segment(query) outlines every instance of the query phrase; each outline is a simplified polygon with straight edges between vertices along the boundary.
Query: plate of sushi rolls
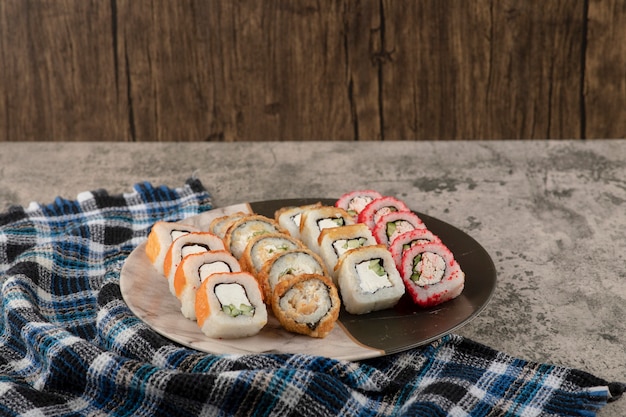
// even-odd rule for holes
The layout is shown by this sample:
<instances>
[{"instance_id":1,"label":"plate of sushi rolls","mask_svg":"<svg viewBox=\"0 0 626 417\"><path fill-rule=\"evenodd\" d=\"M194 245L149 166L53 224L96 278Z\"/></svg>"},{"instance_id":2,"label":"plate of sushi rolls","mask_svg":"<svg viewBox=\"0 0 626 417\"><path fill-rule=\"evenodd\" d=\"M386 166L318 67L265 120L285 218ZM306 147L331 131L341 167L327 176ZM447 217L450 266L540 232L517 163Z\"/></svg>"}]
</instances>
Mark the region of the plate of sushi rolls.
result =
<instances>
[{"instance_id":1,"label":"plate of sushi rolls","mask_svg":"<svg viewBox=\"0 0 626 417\"><path fill-rule=\"evenodd\" d=\"M152 226L147 239L128 256L120 275L120 290L131 311L156 332L169 339L200 351L219 354L242 353L299 353L351 360L358 360L398 352L428 343L463 326L483 310L490 300L496 284L495 265L486 250L470 236L454 226L410 208L401 200L372 190L354 190L336 198L302 198L244 203L216 209L176 222L157 222Z\"/></svg>"}]
</instances>

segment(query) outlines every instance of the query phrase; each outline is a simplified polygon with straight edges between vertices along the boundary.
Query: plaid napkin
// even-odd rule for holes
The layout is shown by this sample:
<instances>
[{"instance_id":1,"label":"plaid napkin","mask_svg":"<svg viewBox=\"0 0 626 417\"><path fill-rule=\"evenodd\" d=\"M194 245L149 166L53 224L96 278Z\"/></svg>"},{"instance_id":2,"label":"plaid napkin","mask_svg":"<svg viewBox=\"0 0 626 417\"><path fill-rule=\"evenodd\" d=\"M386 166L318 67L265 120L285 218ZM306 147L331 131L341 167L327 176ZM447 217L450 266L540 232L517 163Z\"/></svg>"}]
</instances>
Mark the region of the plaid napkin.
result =
<instances>
[{"instance_id":1,"label":"plaid napkin","mask_svg":"<svg viewBox=\"0 0 626 417\"><path fill-rule=\"evenodd\" d=\"M155 187L147 183L137 184L132 192L112 196L103 190L81 193L75 201L58 198L52 204L10 208L0 215L0 272L2 315L0 322L0 415L56 416L99 415L140 416L228 416L232 415L383 416L592 416L609 401L624 392L624 384L610 383L580 370L524 361L453 334L425 347L357 363L303 355L211 355L184 348L160 336L131 313L122 298L119 286L119 273L127 255L146 238L152 224L159 219L173 221L211 209L210 195L196 178L179 188Z\"/></svg>"}]
</instances>

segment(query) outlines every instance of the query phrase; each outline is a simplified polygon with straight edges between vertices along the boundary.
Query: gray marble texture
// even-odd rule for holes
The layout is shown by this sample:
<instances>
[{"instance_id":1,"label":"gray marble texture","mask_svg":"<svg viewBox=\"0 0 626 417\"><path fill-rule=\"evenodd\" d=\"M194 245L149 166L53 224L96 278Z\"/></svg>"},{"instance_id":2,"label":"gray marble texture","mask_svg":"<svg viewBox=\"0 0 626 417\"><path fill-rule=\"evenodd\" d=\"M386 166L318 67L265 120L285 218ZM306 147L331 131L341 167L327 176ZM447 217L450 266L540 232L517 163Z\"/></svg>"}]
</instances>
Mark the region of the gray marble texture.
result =
<instances>
[{"instance_id":1,"label":"gray marble texture","mask_svg":"<svg viewBox=\"0 0 626 417\"><path fill-rule=\"evenodd\" d=\"M626 140L591 141L331 142L209 143L0 143L0 210L14 204L28 205L30 201L49 203L57 196L73 198L80 192L103 187L114 193L128 191L134 183L144 181L178 187L190 176L198 176L212 195L215 207L250 201L299 197L335 197L353 189L370 188L402 199L412 208L452 224L474 237L491 254L498 273L498 284L492 301L480 315L457 333L521 358L579 368L609 380L626 381ZM599 416L626 416L626 398L604 407Z\"/></svg>"}]
</instances>

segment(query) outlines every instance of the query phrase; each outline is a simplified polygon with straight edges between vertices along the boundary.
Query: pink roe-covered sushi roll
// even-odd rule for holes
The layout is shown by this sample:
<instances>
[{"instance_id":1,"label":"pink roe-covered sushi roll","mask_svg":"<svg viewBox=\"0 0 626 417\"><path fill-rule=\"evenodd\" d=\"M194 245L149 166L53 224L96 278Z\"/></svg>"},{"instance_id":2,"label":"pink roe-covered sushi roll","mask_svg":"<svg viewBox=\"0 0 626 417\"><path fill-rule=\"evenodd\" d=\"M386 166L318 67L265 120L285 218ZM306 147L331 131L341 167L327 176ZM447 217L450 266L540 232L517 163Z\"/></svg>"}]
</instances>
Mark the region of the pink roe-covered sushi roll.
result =
<instances>
[{"instance_id":1,"label":"pink roe-covered sushi roll","mask_svg":"<svg viewBox=\"0 0 626 417\"><path fill-rule=\"evenodd\" d=\"M441 243L440 238L426 228L421 229L416 229L400 234L390 242L389 249L396 265L399 271L401 268L402 255L405 251L418 244L435 243Z\"/></svg>"},{"instance_id":2,"label":"pink roe-covered sushi roll","mask_svg":"<svg viewBox=\"0 0 626 417\"><path fill-rule=\"evenodd\" d=\"M356 190L345 194L340 197L335 204L336 207L342 208L348 212L353 218L356 221L360 212L365 208L365 206L375 199L383 197L383 195L374 190Z\"/></svg>"},{"instance_id":3,"label":"pink roe-covered sushi roll","mask_svg":"<svg viewBox=\"0 0 626 417\"><path fill-rule=\"evenodd\" d=\"M402 257L400 273L407 291L415 303L422 307L431 307L455 298L460 295L464 287L465 276L459 265L448 248L441 243L427 243L414 246L405 251Z\"/></svg>"},{"instance_id":4,"label":"pink roe-covered sushi roll","mask_svg":"<svg viewBox=\"0 0 626 417\"><path fill-rule=\"evenodd\" d=\"M358 223L364 223L372 230L380 218L384 215L392 212L405 211L410 211L409 207L402 201L390 196L385 196L372 201L358 214Z\"/></svg>"},{"instance_id":5,"label":"pink roe-covered sushi roll","mask_svg":"<svg viewBox=\"0 0 626 417\"><path fill-rule=\"evenodd\" d=\"M398 236L403 233L416 229L425 229L426 227L421 219L414 213L410 211L394 211L380 217L374 226L373 230L373 234L378 243L389 247L390 243Z\"/></svg>"}]
</instances>

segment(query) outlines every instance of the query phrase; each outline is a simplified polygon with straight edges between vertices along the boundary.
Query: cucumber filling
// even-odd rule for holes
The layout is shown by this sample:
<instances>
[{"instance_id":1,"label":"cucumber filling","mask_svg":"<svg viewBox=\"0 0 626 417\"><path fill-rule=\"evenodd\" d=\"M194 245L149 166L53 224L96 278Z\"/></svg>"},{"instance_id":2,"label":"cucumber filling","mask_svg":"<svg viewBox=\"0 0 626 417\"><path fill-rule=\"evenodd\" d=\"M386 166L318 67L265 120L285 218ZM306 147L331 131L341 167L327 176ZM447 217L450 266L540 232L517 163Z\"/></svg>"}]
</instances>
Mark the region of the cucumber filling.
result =
<instances>
[{"instance_id":1,"label":"cucumber filling","mask_svg":"<svg viewBox=\"0 0 626 417\"><path fill-rule=\"evenodd\" d=\"M383 265L383 260L379 258L368 260L356 264L356 271L358 279L358 283L361 290L366 293L374 293L380 289L393 286Z\"/></svg>"},{"instance_id":2,"label":"cucumber filling","mask_svg":"<svg viewBox=\"0 0 626 417\"><path fill-rule=\"evenodd\" d=\"M333 242L333 247L338 257L339 257L346 252L352 249L358 248L364 246L367 241L367 239L363 237L348 239L339 239Z\"/></svg>"},{"instance_id":3,"label":"cucumber filling","mask_svg":"<svg viewBox=\"0 0 626 417\"><path fill-rule=\"evenodd\" d=\"M320 231L329 228L333 228L343 226L345 225L345 220L341 217L337 217L339 218L324 218L317 221L317 224Z\"/></svg>"},{"instance_id":4,"label":"cucumber filling","mask_svg":"<svg viewBox=\"0 0 626 417\"><path fill-rule=\"evenodd\" d=\"M237 283L222 283L215 286L214 290L217 298L220 303L223 312L229 316L233 317L244 316L254 316L255 309L250 302L248 298L244 287Z\"/></svg>"}]
</instances>

